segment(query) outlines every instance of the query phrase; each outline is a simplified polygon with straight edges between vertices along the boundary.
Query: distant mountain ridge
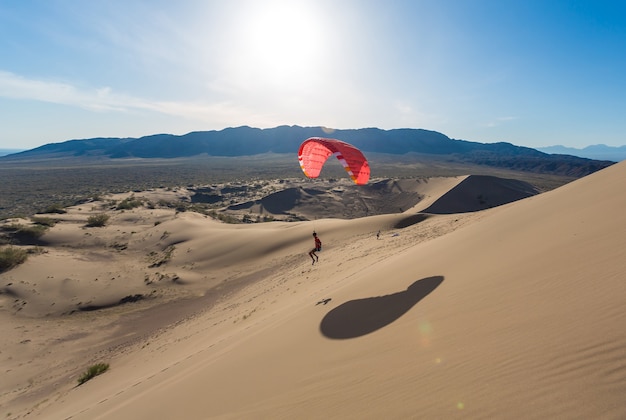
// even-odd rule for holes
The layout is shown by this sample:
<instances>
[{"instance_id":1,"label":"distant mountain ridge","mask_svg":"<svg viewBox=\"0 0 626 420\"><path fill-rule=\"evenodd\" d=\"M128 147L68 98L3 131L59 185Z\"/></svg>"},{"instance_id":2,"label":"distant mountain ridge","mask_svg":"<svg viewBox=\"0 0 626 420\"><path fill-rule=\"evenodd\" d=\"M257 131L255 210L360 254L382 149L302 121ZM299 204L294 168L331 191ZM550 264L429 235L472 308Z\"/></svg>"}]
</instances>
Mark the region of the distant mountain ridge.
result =
<instances>
[{"instance_id":1,"label":"distant mountain ridge","mask_svg":"<svg viewBox=\"0 0 626 420\"><path fill-rule=\"evenodd\" d=\"M0 149L0 156L4 156L6 155L18 153L24 151L24 149Z\"/></svg>"},{"instance_id":2,"label":"distant mountain ridge","mask_svg":"<svg viewBox=\"0 0 626 420\"><path fill-rule=\"evenodd\" d=\"M179 158L203 155L235 157L272 153L296 153L301 142L310 137L332 137L351 143L365 152L397 155L416 154L428 156L433 159L441 159L534 172L574 176L583 176L608 166L614 162L591 160L573 156L550 155L534 149L506 143L483 143L452 139L439 132L422 129L399 129L385 130L374 128L331 130L319 127L282 126L266 129L243 126L215 131L190 132L184 135L159 134L136 138L97 138L49 144L30 150L0 158L0 162L4 160L97 157L116 159L125 158Z\"/></svg>"},{"instance_id":3,"label":"distant mountain ridge","mask_svg":"<svg viewBox=\"0 0 626 420\"><path fill-rule=\"evenodd\" d=\"M540 151L551 154L563 154L581 157L591 159L615 161L616 162L626 160L626 146L614 147L601 144L587 146L582 149L568 147L560 145L537 148Z\"/></svg>"}]
</instances>

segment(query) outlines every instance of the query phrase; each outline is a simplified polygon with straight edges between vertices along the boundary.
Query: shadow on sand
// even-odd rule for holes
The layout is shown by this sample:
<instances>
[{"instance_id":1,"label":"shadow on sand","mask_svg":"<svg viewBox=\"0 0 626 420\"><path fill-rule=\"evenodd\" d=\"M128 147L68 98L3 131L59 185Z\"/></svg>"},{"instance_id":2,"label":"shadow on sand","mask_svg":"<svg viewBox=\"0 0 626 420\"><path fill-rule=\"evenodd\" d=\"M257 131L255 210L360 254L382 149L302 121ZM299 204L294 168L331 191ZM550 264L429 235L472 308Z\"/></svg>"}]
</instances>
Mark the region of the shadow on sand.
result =
<instances>
[{"instance_id":1,"label":"shadow on sand","mask_svg":"<svg viewBox=\"0 0 626 420\"><path fill-rule=\"evenodd\" d=\"M444 276L433 276L416 281L404 291L388 295L349 301L331 310L321 321L320 330L325 337L333 339L342 339L355 338L368 334L388 325L404 314L441 284L444 280Z\"/></svg>"}]
</instances>

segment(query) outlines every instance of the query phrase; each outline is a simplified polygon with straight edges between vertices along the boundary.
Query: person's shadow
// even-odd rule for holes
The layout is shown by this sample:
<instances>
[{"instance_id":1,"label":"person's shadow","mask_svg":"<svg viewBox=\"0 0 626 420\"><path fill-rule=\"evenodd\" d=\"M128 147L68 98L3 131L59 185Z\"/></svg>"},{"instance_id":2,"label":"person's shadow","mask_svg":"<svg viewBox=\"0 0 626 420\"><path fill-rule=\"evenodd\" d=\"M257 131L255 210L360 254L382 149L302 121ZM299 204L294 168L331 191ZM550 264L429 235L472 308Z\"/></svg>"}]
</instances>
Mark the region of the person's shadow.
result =
<instances>
[{"instance_id":1,"label":"person's shadow","mask_svg":"<svg viewBox=\"0 0 626 420\"><path fill-rule=\"evenodd\" d=\"M393 322L408 311L418 302L429 294L443 282L444 276L433 276L416 281L404 291L388 295L354 300L346 302L328 312L321 322L320 331L325 337L333 339L345 339L359 337L373 332Z\"/></svg>"}]
</instances>

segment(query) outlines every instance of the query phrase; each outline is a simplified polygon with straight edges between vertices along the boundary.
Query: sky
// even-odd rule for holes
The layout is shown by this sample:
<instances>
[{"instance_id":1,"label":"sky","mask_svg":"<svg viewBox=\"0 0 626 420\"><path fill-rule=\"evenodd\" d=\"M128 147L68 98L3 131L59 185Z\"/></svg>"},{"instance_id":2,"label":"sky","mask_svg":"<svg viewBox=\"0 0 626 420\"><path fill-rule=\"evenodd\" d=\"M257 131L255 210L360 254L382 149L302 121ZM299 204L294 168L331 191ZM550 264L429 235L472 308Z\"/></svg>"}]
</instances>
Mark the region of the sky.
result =
<instances>
[{"instance_id":1,"label":"sky","mask_svg":"<svg viewBox=\"0 0 626 420\"><path fill-rule=\"evenodd\" d=\"M317 126L339 129L374 127L385 129L418 128L438 131L452 138L488 143L503 141L527 147L558 145L581 148L591 144L626 145L626 1L591 0L179 0L0 0L0 148L26 149L67 140L100 137L138 137L160 133L176 134L241 126L268 128L284 125Z\"/></svg>"}]
</instances>

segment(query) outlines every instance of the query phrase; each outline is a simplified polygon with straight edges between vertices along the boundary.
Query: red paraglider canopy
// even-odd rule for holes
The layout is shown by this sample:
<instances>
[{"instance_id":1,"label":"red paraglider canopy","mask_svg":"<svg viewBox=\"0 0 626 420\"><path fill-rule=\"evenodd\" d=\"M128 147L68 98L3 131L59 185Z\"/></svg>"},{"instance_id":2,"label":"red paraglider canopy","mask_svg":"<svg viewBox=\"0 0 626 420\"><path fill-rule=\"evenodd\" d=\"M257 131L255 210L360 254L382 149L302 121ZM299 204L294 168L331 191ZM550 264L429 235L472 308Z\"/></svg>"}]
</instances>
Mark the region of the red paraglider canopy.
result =
<instances>
[{"instance_id":1,"label":"red paraglider canopy","mask_svg":"<svg viewBox=\"0 0 626 420\"><path fill-rule=\"evenodd\" d=\"M356 185L363 185L368 182L370 175L370 167L365 157L359 149L348 143L334 139L315 137L311 137L303 142L299 148L298 157L300 165L305 175L310 178L317 178L319 175L324 164L331 155L335 155Z\"/></svg>"}]
</instances>

